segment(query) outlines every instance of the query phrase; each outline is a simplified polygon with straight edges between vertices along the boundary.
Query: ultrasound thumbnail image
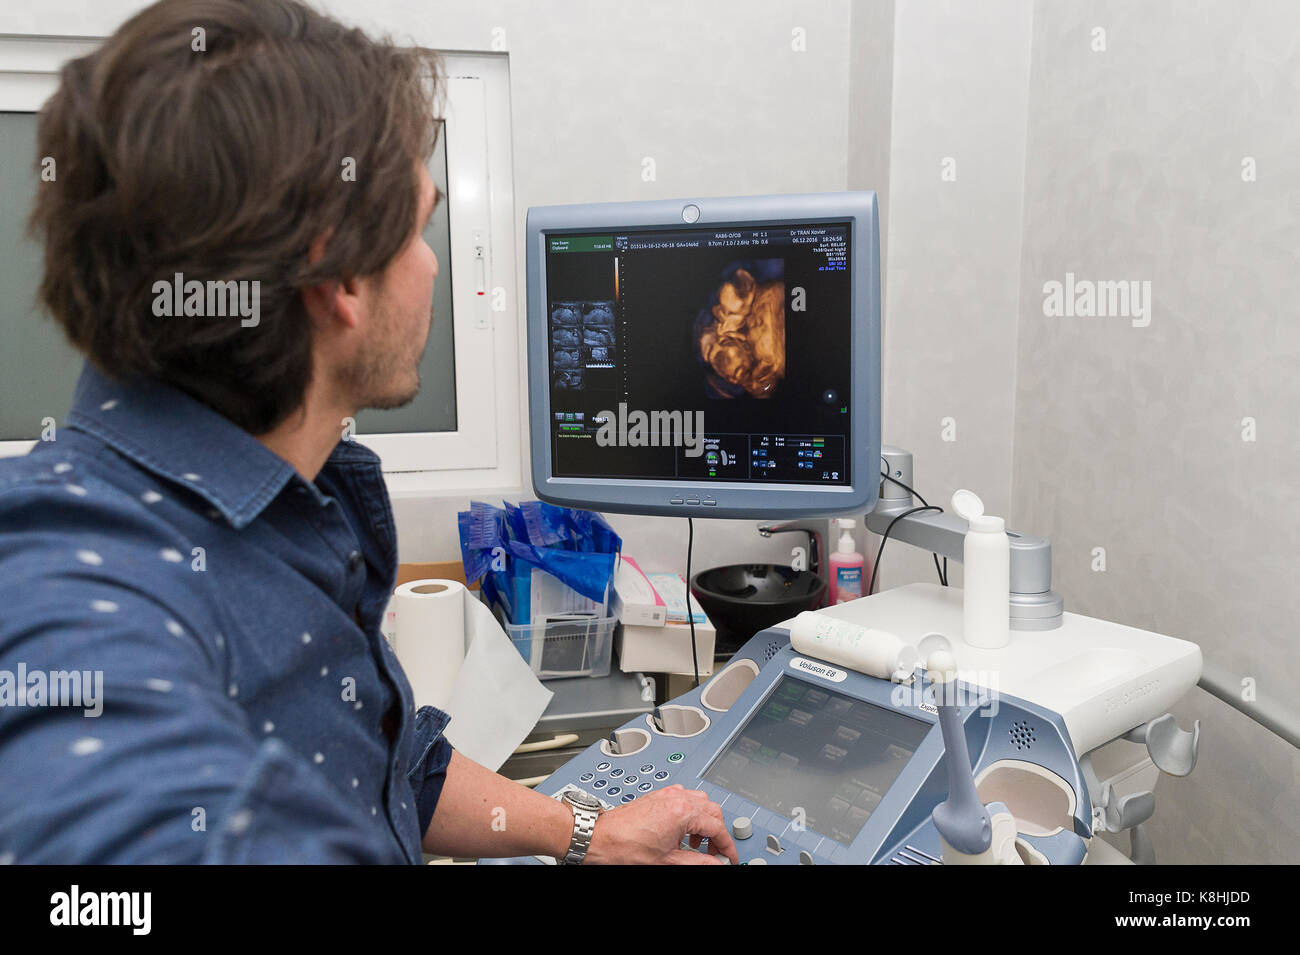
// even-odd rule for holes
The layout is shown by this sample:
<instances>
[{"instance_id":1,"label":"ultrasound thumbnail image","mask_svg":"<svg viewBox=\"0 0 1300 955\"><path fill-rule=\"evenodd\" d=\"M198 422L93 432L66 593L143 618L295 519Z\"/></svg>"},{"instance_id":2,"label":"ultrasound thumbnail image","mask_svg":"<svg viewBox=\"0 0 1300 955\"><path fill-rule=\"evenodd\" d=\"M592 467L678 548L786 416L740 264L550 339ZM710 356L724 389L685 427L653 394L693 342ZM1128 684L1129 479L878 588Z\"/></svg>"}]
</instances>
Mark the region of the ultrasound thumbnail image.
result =
<instances>
[{"instance_id":1,"label":"ultrasound thumbnail image","mask_svg":"<svg viewBox=\"0 0 1300 955\"><path fill-rule=\"evenodd\" d=\"M723 272L718 286L711 291L709 303L700 309L694 327L697 356L704 370L706 393L713 398L771 398L786 375L784 259L757 259L731 263Z\"/></svg>"},{"instance_id":2,"label":"ultrasound thumbnail image","mask_svg":"<svg viewBox=\"0 0 1300 955\"><path fill-rule=\"evenodd\" d=\"M584 370L589 367L612 367L616 359L617 351L614 324L614 303L610 301L586 302L563 301L552 303L550 315L552 379L557 390L582 390L585 385Z\"/></svg>"}]
</instances>

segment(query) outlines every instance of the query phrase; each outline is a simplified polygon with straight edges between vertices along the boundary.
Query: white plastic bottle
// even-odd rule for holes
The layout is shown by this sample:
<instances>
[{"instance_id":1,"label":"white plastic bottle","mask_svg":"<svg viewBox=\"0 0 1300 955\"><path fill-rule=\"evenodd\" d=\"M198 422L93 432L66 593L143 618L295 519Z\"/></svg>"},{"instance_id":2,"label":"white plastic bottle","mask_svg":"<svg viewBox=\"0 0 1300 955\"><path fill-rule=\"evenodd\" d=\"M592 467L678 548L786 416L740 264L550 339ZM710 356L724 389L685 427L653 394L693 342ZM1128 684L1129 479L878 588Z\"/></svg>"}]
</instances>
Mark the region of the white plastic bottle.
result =
<instances>
[{"instance_id":1,"label":"white plastic bottle","mask_svg":"<svg viewBox=\"0 0 1300 955\"><path fill-rule=\"evenodd\" d=\"M834 605L858 599L863 596L865 557L856 551L852 531L856 524L855 520L840 518L835 520L841 531L836 552L830 556L829 604Z\"/></svg>"},{"instance_id":2,"label":"white plastic bottle","mask_svg":"<svg viewBox=\"0 0 1300 955\"><path fill-rule=\"evenodd\" d=\"M791 645L796 652L877 678L901 680L909 677L920 659L918 650L892 633L825 616L820 612L803 611L796 617L790 628ZM796 662L791 665L800 669Z\"/></svg>"},{"instance_id":3,"label":"white plastic bottle","mask_svg":"<svg viewBox=\"0 0 1300 955\"><path fill-rule=\"evenodd\" d=\"M1009 543L1003 518L985 515L982 501L972 491L962 489L955 492L952 499L953 510L970 523L964 540L963 555L964 592L963 601L963 635L966 642L974 647L994 649L1009 645Z\"/></svg>"}]
</instances>

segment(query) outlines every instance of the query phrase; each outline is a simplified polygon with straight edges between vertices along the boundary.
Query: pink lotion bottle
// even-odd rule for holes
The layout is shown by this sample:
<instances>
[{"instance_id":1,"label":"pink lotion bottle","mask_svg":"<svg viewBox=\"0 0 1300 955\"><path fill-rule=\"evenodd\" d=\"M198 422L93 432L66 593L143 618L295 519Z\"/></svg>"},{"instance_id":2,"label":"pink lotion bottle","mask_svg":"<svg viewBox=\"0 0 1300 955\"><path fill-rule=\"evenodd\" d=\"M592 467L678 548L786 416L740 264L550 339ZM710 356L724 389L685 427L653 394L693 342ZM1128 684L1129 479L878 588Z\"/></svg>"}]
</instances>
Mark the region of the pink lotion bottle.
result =
<instances>
[{"instance_id":1,"label":"pink lotion bottle","mask_svg":"<svg viewBox=\"0 0 1300 955\"><path fill-rule=\"evenodd\" d=\"M839 518L835 520L841 532L836 550L829 558L830 571L829 576L829 604L833 605L855 600L863 596L865 559L863 555L856 552L852 532L857 523L852 519Z\"/></svg>"}]
</instances>

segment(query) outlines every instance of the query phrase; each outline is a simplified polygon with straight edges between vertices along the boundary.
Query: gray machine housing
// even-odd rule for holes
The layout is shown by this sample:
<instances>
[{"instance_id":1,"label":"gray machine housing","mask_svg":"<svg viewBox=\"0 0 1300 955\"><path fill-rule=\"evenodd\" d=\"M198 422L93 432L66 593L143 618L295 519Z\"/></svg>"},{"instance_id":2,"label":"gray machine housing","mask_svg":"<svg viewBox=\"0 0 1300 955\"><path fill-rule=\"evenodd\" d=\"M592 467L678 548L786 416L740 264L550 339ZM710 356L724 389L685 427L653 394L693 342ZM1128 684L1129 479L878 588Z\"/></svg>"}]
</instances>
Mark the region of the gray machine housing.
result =
<instances>
[{"instance_id":1,"label":"gray machine housing","mask_svg":"<svg viewBox=\"0 0 1300 955\"><path fill-rule=\"evenodd\" d=\"M612 734L629 753L610 756L608 740L591 746L539 785L537 790L555 796L575 787L596 796L612 807L674 784L702 790L721 806L728 828L741 816L751 820L752 836L737 843L741 864L937 864L941 857L940 839L932 819L934 808L948 796L945 752L931 686L920 669L915 677L920 691L851 671L828 667L837 682L824 682L791 647L787 629L772 628L755 635L709 682L662 706L661 713L678 713L677 707L697 709L708 716L708 726L691 737L666 735L655 728L652 715L634 718ZM767 701L782 677L789 677L927 722L930 730L852 842L846 846L811 828L798 829L792 821L702 779L739 730ZM1087 787L1062 717L1034 704L1002 694L994 695L981 688L959 684L971 704L960 709L975 774L1003 760L1034 764L1052 773L1074 792L1069 826L1047 836L1020 836L1052 864L1082 863L1091 834L1092 811ZM701 701L740 661L752 661L758 672L723 713L707 708ZM779 851L772 851L769 837L775 838ZM624 782L630 775L636 778L631 788ZM607 795L617 783L618 794ZM531 858L505 861L532 862Z\"/></svg>"},{"instance_id":2,"label":"gray machine housing","mask_svg":"<svg viewBox=\"0 0 1300 955\"><path fill-rule=\"evenodd\" d=\"M875 192L855 192L664 200L530 207L526 222L526 268L530 428L533 485L539 499L559 505L637 514L755 519L859 513L872 510L879 492L880 410L880 322L879 217ZM553 476L548 341L548 296L545 270L547 237L606 229L630 232L676 226L689 228L797 224L850 222L852 393L850 486L812 487L794 484L567 478Z\"/></svg>"}]
</instances>

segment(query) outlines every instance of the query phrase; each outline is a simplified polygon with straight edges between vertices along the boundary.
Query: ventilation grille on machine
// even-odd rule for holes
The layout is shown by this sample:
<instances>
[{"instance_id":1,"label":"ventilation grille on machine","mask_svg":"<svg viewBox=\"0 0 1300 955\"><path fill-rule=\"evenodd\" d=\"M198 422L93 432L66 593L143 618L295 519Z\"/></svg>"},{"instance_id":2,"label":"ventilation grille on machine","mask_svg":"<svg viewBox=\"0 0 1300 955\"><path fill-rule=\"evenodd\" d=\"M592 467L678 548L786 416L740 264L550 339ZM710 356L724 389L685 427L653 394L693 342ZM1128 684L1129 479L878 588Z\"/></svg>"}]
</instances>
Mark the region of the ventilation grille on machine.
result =
<instances>
[{"instance_id":1,"label":"ventilation grille on machine","mask_svg":"<svg viewBox=\"0 0 1300 955\"><path fill-rule=\"evenodd\" d=\"M898 865L943 865L942 861L930 854L909 845L904 845L889 859L889 864Z\"/></svg>"},{"instance_id":2,"label":"ventilation grille on machine","mask_svg":"<svg viewBox=\"0 0 1300 955\"><path fill-rule=\"evenodd\" d=\"M774 641L769 643L764 652L763 661L765 663L771 660L780 650L782 646L780 643Z\"/></svg>"},{"instance_id":3,"label":"ventilation grille on machine","mask_svg":"<svg viewBox=\"0 0 1300 955\"><path fill-rule=\"evenodd\" d=\"M1017 720L1012 725L1009 731L1009 740L1012 747L1022 751L1030 749L1036 741L1036 727L1024 720Z\"/></svg>"}]
</instances>

